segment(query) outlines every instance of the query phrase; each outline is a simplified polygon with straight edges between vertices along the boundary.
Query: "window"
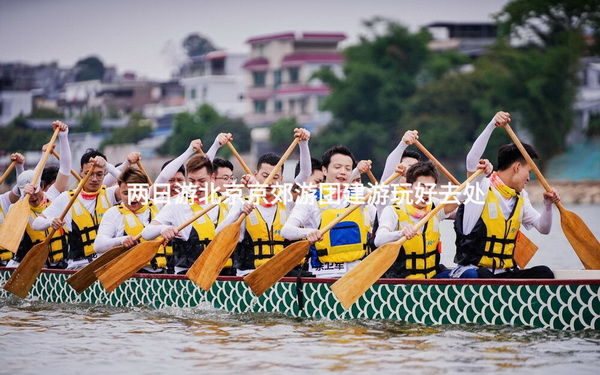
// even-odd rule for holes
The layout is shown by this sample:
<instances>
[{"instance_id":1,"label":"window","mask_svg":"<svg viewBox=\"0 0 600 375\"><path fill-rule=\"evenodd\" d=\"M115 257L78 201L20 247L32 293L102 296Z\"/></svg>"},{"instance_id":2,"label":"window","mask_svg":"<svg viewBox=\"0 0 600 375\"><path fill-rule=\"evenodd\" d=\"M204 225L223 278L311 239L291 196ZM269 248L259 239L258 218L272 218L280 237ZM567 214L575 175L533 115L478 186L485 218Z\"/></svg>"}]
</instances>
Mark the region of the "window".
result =
<instances>
[{"instance_id":1,"label":"window","mask_svg":"<svg viewBox=\"0 0 600 375\"><path fill-rule=\"evenodd\" d=\"M292 83L298 83L299 79L299 68L297 67L293 67L295 68L290 68L288 69L289 77L289 82Z\"/></svg>"},{"instance_id":2,"label":"window","mask_svg":"<svg viewBox=\"0 0 600 375\"><path fill-rule=\"evenodd\" d=\"M265 113L266 111L266 100L254 100L254 112L257 113Z\"/></svg>"},{"instance_id":3,"label":"window","mask_svg":"<svg viewBox=\"0 0 600 375\"><path fill-rule=\"evenodd\" d=\"M302 114L306 114L307 112L307 105L308 101L307 98L303 98L299 100L300 109L300 113Z\"/></svg>"},{"instance_id":4,"label":"window","mask_svg":"<svg viewBox=\"0 0 600 375\"><path fill-rule=\"evenodd\" d=\"M275 100L274 105L274 111L277 113L281 113L283 110L283 102L280 100Z\"/></svg>"},{"instance_id":5,"label":"window","mask_svg":"<svg viewBox=\"0 0 600 375\"><path fill-rule=\"evenodd\" d=\"M191 99L195 99L196 97L196 89L191 89L190 92L190 97Z\"/></svg>"},{"instance_id":6,"label":"window","mask_svg":"<svg viewBox=\"0 0 600 375\"><path fill-rule=\"evenodd\" d=\"M254 86L257 87L261 87L265 86L266 77L266 73L264 72L253 72L253 78Z\"/></svg>"},{"instance_id":7,"label":"window","mask_svg":"<svg viewBox=\"0 0 600 375\"><path fill-rule=\"evenodd\" d=\"M278 69L273 72L273 76L274 80L273 86L276 90L281 84L281 79L282 73L281 75L281 70Z\"/></svg>"},{"instance_id":8,"label":"window","mask_svg":"<svg viewBox=\"0 0 600 375\"><path fill-rule=\"evenodd\" d=\"M294 99L290 99L288 103L288 113L291 114L295 114L295 105L296 101Z\"/></svg>"},{"instance_id":9,"label":"window","mask_svg":"<svg viewBox=\"0 0 600 375\"><path fill-rule=\"evenodd\" d=\"M263 44L261 44L257 46L258 51L258 55L259 57L263 57L264 55L264 49L265 45Z\"/></svg>"}]
</instances>

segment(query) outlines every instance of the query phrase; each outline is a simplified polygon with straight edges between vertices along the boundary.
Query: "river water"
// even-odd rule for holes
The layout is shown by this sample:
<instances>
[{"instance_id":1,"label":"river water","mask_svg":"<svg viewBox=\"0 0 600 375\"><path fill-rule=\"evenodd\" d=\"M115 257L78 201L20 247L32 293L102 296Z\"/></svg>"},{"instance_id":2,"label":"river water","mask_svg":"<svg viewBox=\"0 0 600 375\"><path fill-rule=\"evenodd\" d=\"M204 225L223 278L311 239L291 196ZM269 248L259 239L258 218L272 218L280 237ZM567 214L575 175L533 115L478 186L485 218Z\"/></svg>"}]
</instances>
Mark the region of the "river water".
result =
<instances>
[{"instance_id":1,"label":"river water","mask_svg":"<svg viewBox=\"0 0 600 375\"><path fill-rule=\"evenodd\" d=\"M154 374L176 373L229 374L327 374L381 373L390 374L414 372L418 374L488 373L511 374L598 374L600 362L600 331L593 330L572 332L528 328L473 325L425 326L400 322L359 320L337 321L291 318L275 314L232 314L204 305L196 309L176 309L116 308L103 306L54 304L11 297L0 301L0 374L105 374L109 373ZM555 224L551 235L540 236L531 231L526 233L540 248L530 265L544 264L556 269L582 269L581 264L562 233L559 216L556 210ZM600 238L600 206L584 207L568 207L583 219L596 236ZM445 247L443 262L452 264L453 235L450 223L445 223L442 234Z\"/></svg>"}]
</instances>

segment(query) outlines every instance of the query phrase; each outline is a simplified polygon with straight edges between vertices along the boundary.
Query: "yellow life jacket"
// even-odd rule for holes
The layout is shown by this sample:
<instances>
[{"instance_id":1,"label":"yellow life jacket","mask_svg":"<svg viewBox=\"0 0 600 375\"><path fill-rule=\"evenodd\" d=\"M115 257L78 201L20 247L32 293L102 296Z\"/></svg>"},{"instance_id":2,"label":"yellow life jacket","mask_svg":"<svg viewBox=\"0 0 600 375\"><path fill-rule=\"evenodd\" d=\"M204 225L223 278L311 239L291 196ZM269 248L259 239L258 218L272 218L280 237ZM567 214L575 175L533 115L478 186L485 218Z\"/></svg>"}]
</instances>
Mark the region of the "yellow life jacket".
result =
<instances>
[{"instance_id":1,"label":"yellow life jacket","mask_svg":"<svg viewBox=\"0 0 600 375\"><path fill-rule=\"evenodd\" d=\"M483 249L483 254L478 265L490 268L510 268L514 267L514 262L513 255L517 237L521 224L522 209L524 202L522 196L517 194L517 201L508 219L504 219L499 200L499 199L490 187L487 195L485 204L481 219L487 230L485 240L485 249Z\"/></svg>"},{"instance_id":2,"label":"yellow life jacket","mask_svg":"<svg viewBox=\"0 0 600 375\"><path fill-rule=\"evenodd\" d=\"M55 264L64 258L65 255L68 248L68 242L66 232L62 226L60 229L54 232L53 236L48 245L48 264ZM21 261L33 246L45 240L50 233L51 228L40 231L34 231L29 222L28 223L25 230L24 236L20 244L15 257L16 260ZM37 207L30 206L30 214L31 220L35 220L51 202L47 201Z\"/></svg>"},{"instance_id":3,"label":"yellow life jacket","mask_svg":"<svg viewBox=\"0 0 600 375\"><path fill-rule=\"evenodd\" d=\"M198 234L198 238L203 245L207 247L211 240L216 236L216 226L221 223L228 213L228 206L222 201L217 208L218 212L217 220L216 224L212 222L207 213L197 220L192 224L193 230ZM195 203L191 205L195 214L203 209ZM225 268L234 266L231 258L229 258L224 267ZM216 194L213 195L212 199L218 199Z\"/></svg>"},{"instance_id":4,"label":"yellow life jacket","mask_svg":"<svg viewBox=\"0 0 600 375\"><path fill-rule=\"evenodd\" d=\"M343 220L323 235L323 240L314 244L319 262L324 263L338 263L349 262L361 259L365 256L368 247L367 243L371 224L367 217L363 208L360 208L355 210ZM318 229L323 228L341 214L346 208L335 209L330 207L322 198L318 202L321 212L321 221Z\"/></svg>"},{"instance_id":5,"label":"yellow life jacket","mask_svg":"<svg viewBox=\"0 0 600 375\"><path fill-rule=\"evenodd\" d=\"M89 212L86 209L78 199L76 199L70 210L72 219L72 230L69 236L70 245L68 258L77 260L96 254L93 245L96 237L99 224L104 214L111 206L106 191L106 186L102 185L98 194L95 199L95 210L93 215ZM72 198L75 194L75 190L71 190L68 195Z\"/></svg>"},{"instance_id":6,"label":"yellow life jacket","mask_svg":"<svg viewBox=\"0 0 600 375\"><path fill-rule=\"evenodd\" d=\"M439 225L439 219L436 214L426 223L421 233L409 240L405 241L402 246L396 263L400 265L404 269L397 273L408 279L428 279L433 277L437 272L439 264L441 248ZM398 216L399 224L399 228L414 224L403 205L394 204L392 205Z\"/></svg>"},{"instance_id":7,"label":"yellow life jacket","mask_svg":"<svg viewBox=\"0 0 600 375\"><path fill-rule=\"evenodd\" d=\"M136 236L141 233L145 226L151 222L154 217L158 214L158 209L152 201L149 201L147 205L148 215L148 221L145 225L140 221L137 215L125 207L122 203L116 206L123 216L124 230L125 234L131 236ZM146 266L153 266L155 269L167 267L167 257L165 245L161 245L158 250L155 256ZM140 242L144 242L144 238L140 238Z\"/></svg>"},{"instance_id":8,"label":"yellow life jacket","mask_svg":"<svg viewBox=\"0 0 600 375\"><path fill-rule=\"evenodd\" d=\"M270 228L258 209L254 209L245 219L246 233L246 237L244 243L244 251L246 260L242 269L248 269L257 268L266 262L276 254L280 252L292 242L287 240L281 236L281 230L287 219L287 213L285 205L282 201L278 201L274 218Z\"/></svg>"},{"instance_id":9,"label":"yellow life jacket","mask_svg":"<svg viewBox=\"0 0 600 375\"><path fill-rule=\"evenodd\" d=\"M462 231L464 209L462 205L457 212L455 224L457 251L456 260L458 264L465 265L471 264L496 269L503 269L515 267L513 255L517 237L520 228L523 211L524 200L520 194L516 195L517 200L509 217L505 219L501 208L499 199L490 186L486 198L483 211L479 219L470 233L465 235Z\"/></svg>"}]
</instances>

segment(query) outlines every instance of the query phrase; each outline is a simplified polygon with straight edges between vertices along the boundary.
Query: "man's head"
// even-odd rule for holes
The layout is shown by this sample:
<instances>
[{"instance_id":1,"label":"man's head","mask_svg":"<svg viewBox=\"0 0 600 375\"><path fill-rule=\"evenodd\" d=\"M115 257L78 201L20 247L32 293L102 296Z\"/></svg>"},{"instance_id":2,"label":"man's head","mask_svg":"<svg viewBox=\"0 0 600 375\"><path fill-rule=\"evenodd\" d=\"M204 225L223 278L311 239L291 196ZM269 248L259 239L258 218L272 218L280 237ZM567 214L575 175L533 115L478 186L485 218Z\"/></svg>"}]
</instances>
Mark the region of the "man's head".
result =
<instances>
[{"instance_id":1,"label":"man's head","mask_svg":"<svg viewBox=\"0 0 600 375\"><path fill-rule=\"evenodd\" d=\"M345 146L338 145L331 148L324 153L322 157L322 168L326 183L349 183L353 168L356 166L356 161L351 151Z\"/></svg>"},{"instance_id":2,"label":"man's head","mask_svg":"<svg viewBox=\"0 0 600 375\"><path fill-rule=\"evenodd\" d=\"M407 183L411 184L411 198L414 206L421 209L425 207L429 202L430 197L429 194L422 194L429 191L437 183L439 175L436 168L433 163L428 161L426 162L418 162L412 165L406 172L406 179Z\"/></svg>"},{"instance_id":3,"label":"man's head","mask_svg":"<svg viewBox=\"0 0 600 375\"><path fill-rule=\"evenodd\" d=\"M35 174L35 170L24 170L17 178L17 186L19 189L21 196L25 195L24 189L26 185L31 184L32 181ZM35 185L36 189L34 193L29 195L29 204L33 207L37 207L44 202L44 190L41 183L38 179L38 183Z\"/></svg>"},{"instance_id":4,"label":"man's head","mask_svg":"<svg viewBox=\"0 0 600 375\"><path fill-rule=\"evenodd\" d=\"M135 212L142 208L146 202L140 200L138 196L130 198L130 191L131 187L130 184L145 184L148 191L149 186L149 182L146 175L138 169L130 167L127 167L120 175L117 181L118 186L120 187L121 201L130 211ZM136 192L141 189L136 188Z\"/></svg>"},{"instance_id":5,"label":"man's head","mask_svg":"<svg viewBox=\"0 0 600 375\"><path fill-rule=\"evenodd\" d=\"M311 157L311 174L306 184L313 185L317 185L324 182L324 176L322 168L322 162L317 159ZM300 172L300 162L298 162L295 168L295 172L294 176L297 177Z\"/></svg>"},{"instance_id":6,"label":"man's head","mask_svg":"<svg viewBox=\"0 0 600 375\"><path fill-rule=\"evenodd\" d=\"M257 164L257 168L254 173L254 175L259 184L263 184L273 169L277 164L280 160L280 156L273 153L266 153L259 158ZM283 179L283 165L281 170L275 175L271 183L276 185L282 183ZM271 189L267 188L267 193Z\"/></svg>"},{"instance_id":7,"label":"man's head","mask_svg":"<svg viewBox=\"0 0 600 375\"><path fill-rule=\"evenodd\" d=\"M172 197L176 195L180 192L180 185L183 185L185 182L185 169L183 165L181 165L175 174L167 181L170 186L169 187L170 196ZM174 160L172 159L162 164L161 171L170 163Z\"/></svg>"},{"instance_id":8,"label":"man's head","mask_svg":"<svg viewBox=\"0 0 600 375\"><path fill-rule=\"evenodd\" d=\"M233 175L233 165L230 161L223 159L219 158L215 158L212 163L213 167L212 180L216 189L218 187L221 192L225 191L226 189L223 185L230 184L235 184L235 179Z\"/></svg>"},{"instance_id":9,"label":"man's head","mask_svg":"<svg viewBox=\"0 0 600 375\"><path fill-rule=\"evenodd\" d=\"M191 157L186 164L187 179L190 184L195 186L199 189L198 193L198 197L202 197L204 192L209 185L211 180L211 176L213 172L213 167L211 162L206 156L196 155Z\"/></svg>"},{"instance_id":10,"label":"man's head","mask_svg":"<svg viewBox=\"0 0 600 375\"><path fill-rule=\"evenodd\" d=\"M96 192L101 188L106 171L105 167L101 168L95 168L90 177L84 186L82 190L89 192ZM95 149L88 148L84 154L81 159L81 165L80 174L82 177L86 175L95 163L89 161L93 158L101 157L106 161L106 156L99 151Z\"/></svg>"},{"instance_id":11,"label":"man's head","mask_svg":"<svg viewBox=\"0 0 600 375\"><path fill-rule=\"evenodd\" d=\"M515 144L512 143L501 146L498 151L497 158L498 172L504 183L518 192L522 191L529 180L529 176L532 169L532 166L528 164ZM524 148L532 159L540 159L534 148L531 145L523 143Z\"/></svg>"},{"instance_id":12,"label":"man's head","mask_svg":"<svg viewBox=\"0 0 600 375\"><path fill-rule=\"evenodd\" d=\"M420 161L421 156L418 152L411 150L405 150L401 158L401 163L404 167L405 172L406 171L413 165ZM406 183L406 177L405 175L400 177L399 182L402 183Z\"/></svg>"}]
</instances>

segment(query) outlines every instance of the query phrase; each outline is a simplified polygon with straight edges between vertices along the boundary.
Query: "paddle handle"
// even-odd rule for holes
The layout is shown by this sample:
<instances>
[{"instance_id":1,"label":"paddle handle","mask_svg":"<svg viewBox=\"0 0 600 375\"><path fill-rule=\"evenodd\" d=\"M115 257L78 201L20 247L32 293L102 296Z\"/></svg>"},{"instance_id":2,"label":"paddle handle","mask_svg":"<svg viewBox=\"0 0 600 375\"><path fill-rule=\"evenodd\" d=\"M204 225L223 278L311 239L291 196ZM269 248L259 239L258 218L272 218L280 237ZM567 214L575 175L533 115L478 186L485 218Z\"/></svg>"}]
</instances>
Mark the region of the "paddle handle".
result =
<instances>
[{"instance_id":1,"label":"paddle handle","mask_svg":"<svg viewBox=\"0 0 600 375\"><path fill-rule=\"evenodd\" d=\"M370 169L366 173L370 181L373 185L377 185L378 181L377 180Z\"/></svg>"},{"instance_id":2,"label":"paddle handle","mask_svg":"<svg viewBox=\"0 0 600 375\"><path fill-rule=\"evenodd\" d=\"M371 192L365 196L362 203L358 203L348 207L337 217L326 225L326 226L319 230L319 234L322 236L328 231L330 230L349 215L355 210L360 207L367 202L370 197L375 192ZM390 183L395 179L400 176L400 173L396 172L390 176L386 181L384 181L383 185L386 185Z\"/></svg>"},{"instance_id":3,"label":"paddle handle","mask_svg":"<svg viewBox=\"0 0 600 375\"><path fill-rule=\"evenodd\" d=\"M71 168L70 172L73 177L77 179L77 181L81 181L82 178L72 169ZM53 148L52 153L53 157L54 155L60 162L60 156Z\"/></svg>"},{"instance_id":4,"label":"paddle handle","mask_svg":"<svg viewBox=\"0 0 600 375\"><path fill-rule=\"evenodd\" d=\"M437 206L424 217L416 224L414 225L414 229L417 230L424 226L430 219L434 216L450 202L445 203L441 203ZM472 174L472 175L453 191L452 195L455 195L460 192L478 176L485 170L479 169ZM404 235L400 239L395 242L398 245L402 245L407 239Z\"/></svg>"},{"instance_id":5,"label":"paddle handle","mask_svg":"<svg viewBox=\"0 0 600 375\"><path fill-rule=\"evenodd\" d=\"M231 151L243 168L247 174L252 174L252 172L241 157L240 155L231 143L232 142L227 142L227 145Z\"/></svg>"},{"instance_id":6,"label":"paddle handle","mask_svg":"<svg viewBox=\"0 0 600 375\"><path fill-rule=\"evenodd\" d=\"M455 185L459 185L459 181L436 159L418 140L416 142L415 140L415 145L422 151L427 158L433 162L436 166L448 179L451 182Z\"/></svg>"},{"instance_id":7,"label":"paddle handle","mask_svg":"<svg viewBox=\"0 0 600 375\"><path fill-rule=\"evenodd\" d=\"M151 180L149 175L144 168L140 161L137 161L136 163L141 172L145 175L148 181L150 187L151 185L152 187L152 180Z\"/></svg>"},{"instance_id":8,"label":"paddle handle","mask_svg":"<svg viewBox=\"0 0 600 375\"><path fill-rule=\"evenodd\" d=\"M525 159L532 169L544 188L547 192L551 192L552 189L535 163L520 141L519 139L512 129L508 123L504 127L511 138ZM561 202L557 202L556 204L559 209L564 209Z\"/></svg>"},{"instance_id":9,"label":"paddle handle","mask_svg":"<svg viewBox=\"0 0 600 375\"><path fill-rule=\"evenodd\" d=\"M5 180L7 177L15 167L16 163L16 161L12 161L8 168L6 170L2 175L0 178L0 184L2 184Z\"/></svg>"},{"instance_id":10,"label":"paddle handle","mask_svg":"<svg viewBox=\"0 0 600 375\"><path fill-rule=\"evenodd\" d=\"M57 138L60 131L60 128L57 127L54 131L54 132L49 143L48 144L46 151L45 151L41 160L38 168L35 172L34 176L31 182L32 185L36 185L37 182L44 168L46 162L52 150L52 146L53 146Z\"/></svg>"},{"instance_id":11,"label":"paddle handle","mask_svg":"<svg viewBox=\"0 0 600 375\"><path fill-rule=\"evenodd\" d=\"M293 141L285 152L281 157L278 163L276 164L267 178L264 182L264 185L269 185L273 179L274 177L279 171L284 163L297 145L299 143L300 139L299 137L295 137Z\"/></svg>"},{"instance_id":12,"label":"paddle handle","mask_svg":"<svg viewBox=\"0 0 600 375\"><path fill-rule=\"evenodd\" d=\"M66 207L63 210L60 216L60 220L64 220L65 217L74 203L86 183L89 179L95 168L93 164L88 172L79 184L78 186ZM56 229L52 227L47 238L48 239L52 237L56 231ZM93 162L93 159L89 160Z\"/></svg>"},{"instance_id":13,"label":"paddle handle","mask_svg":"<svg viewBox=\"0 0 600 375\"><path fill-rule=\"evenodd\" d=\"M185 222L179 226L177 227L177 231L179 231L191 224L205 214L211 210L215 207L219 205L219 203L213 203L208 206L195 214L189 219Z\"/></svg>"}]
</instances>

